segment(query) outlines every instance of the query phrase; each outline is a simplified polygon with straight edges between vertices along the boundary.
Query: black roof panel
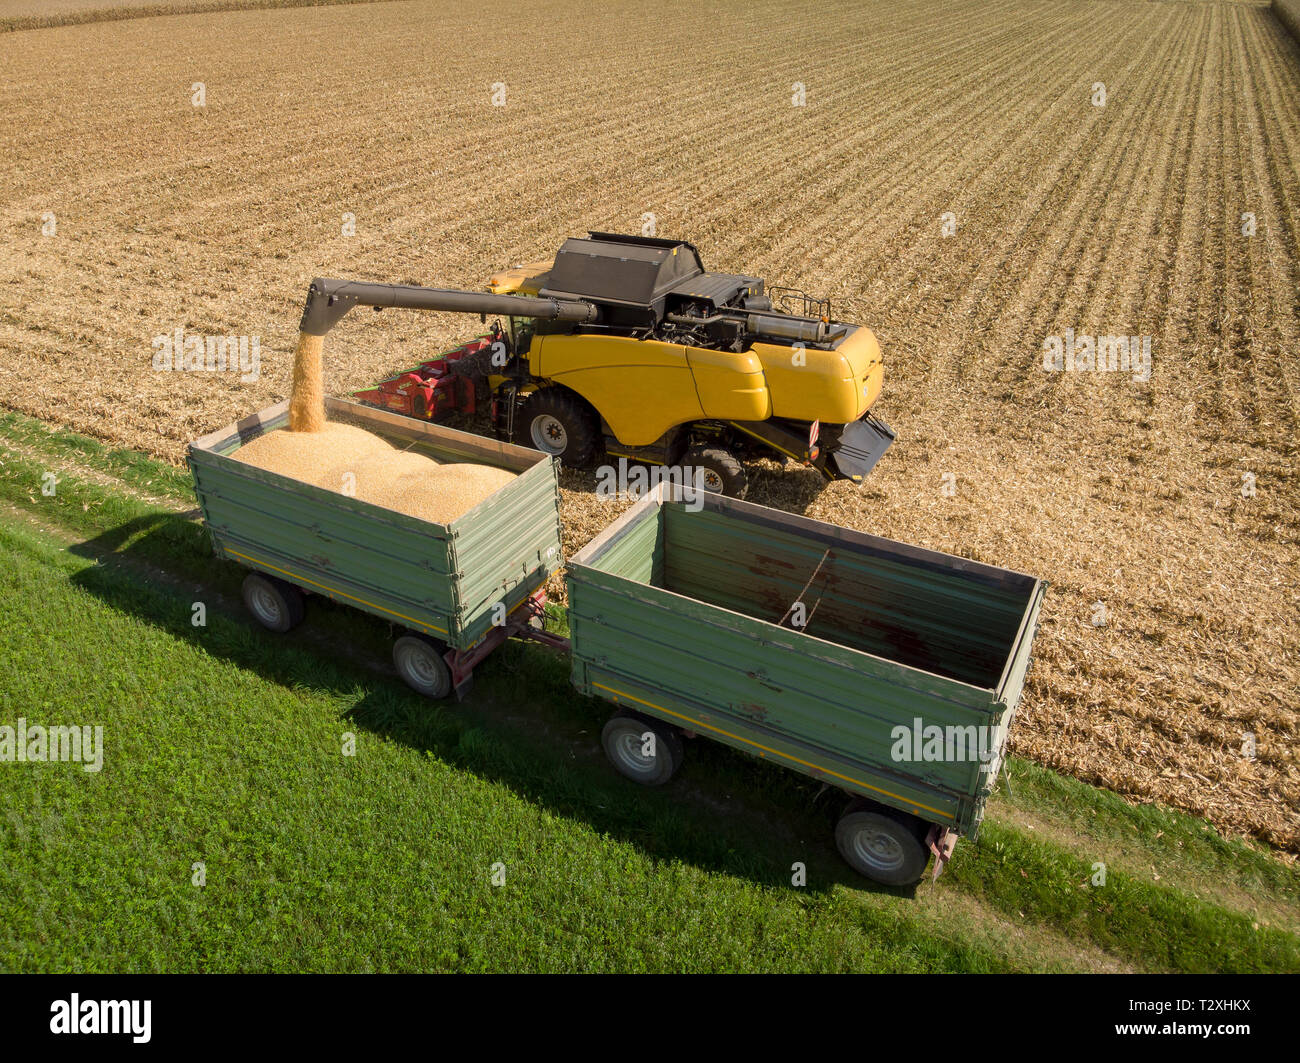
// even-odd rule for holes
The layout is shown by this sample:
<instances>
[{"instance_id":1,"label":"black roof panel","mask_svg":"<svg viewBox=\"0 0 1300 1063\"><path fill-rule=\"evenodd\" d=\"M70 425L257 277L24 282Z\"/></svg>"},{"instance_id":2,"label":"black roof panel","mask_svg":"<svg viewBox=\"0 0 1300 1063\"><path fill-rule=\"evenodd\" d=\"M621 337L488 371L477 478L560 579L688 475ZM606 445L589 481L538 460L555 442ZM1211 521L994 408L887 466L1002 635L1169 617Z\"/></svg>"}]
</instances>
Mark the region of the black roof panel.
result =
<instances>
[{"instance_id":1,"label":"black roof panel","mask_svg":"<svg viewBox=\"0 0 1300 1063\"><path fill-rule=\"evenodd\" d=\"M698 253L690 243L652 238L593 233L587 238L572 238L565 241L558 253L544 288L539 293L542 297L582 298L627 305L649 306L662 299L667 292L704 272Z\"/></svg>"}]
</instances>

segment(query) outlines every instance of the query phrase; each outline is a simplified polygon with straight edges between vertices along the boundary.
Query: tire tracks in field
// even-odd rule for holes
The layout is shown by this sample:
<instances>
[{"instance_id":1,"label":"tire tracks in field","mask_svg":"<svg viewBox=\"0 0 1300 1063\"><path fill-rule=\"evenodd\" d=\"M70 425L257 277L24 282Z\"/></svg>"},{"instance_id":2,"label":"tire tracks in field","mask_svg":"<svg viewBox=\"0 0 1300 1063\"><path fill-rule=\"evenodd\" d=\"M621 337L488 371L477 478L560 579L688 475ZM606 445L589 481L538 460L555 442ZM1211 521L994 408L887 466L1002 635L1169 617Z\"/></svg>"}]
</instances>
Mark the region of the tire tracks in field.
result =
<instances>
[{"instance_id":1,"label":"tire tracks in field","mask_svg":"<svg viewBox=\"0 0 1300 1063\"><path fill-rule=\"evenodd\" d=\"M57 455L32 444L20 443L5 437L0 437L0 465L4 464L4 458L9 454L41 465L44 469L62 474L70 474L96 485L175 513L193 514L197 512L193 506L185 504L172 495L158 495L150 493L119 476L79 461L72 455Z\"/></svg>"},{"instance_id":2,"label":"tire tracks in field","mask_svg":"<svg viewBox=\"0 0 1300 1063\"><path fill-rule=\"evenodd\" d=\"M1169 334L1170 306L1175 274L1175 265L1182 232L1171 220L1172 204L1176 204L1180 217L1185 208L1194 154L1194 117L1203 92L1204 55L1198 53L1188 67L1186 81L1178 96L1181 106L1168 120L1172 159L1162 187L1165 191L1151 217L1150 226L1158 268L1148 278L1141 292L1142 319L1147 322L1158 342L1163 345ZM1146 391L1153 411L1166 406L1160 400L1166 398L1172 403L1177 397L1173 383L1166 385L1166 374L1154 371Z\"/></svg>"},{"instance_id":3,"label":"tire tracks in field","mask_svg":"<svg viewBox=\"0 0 1300 1063\"><path fill-rule=\"evenodd\" d=\"M1253 200L1248 185L1253 168L1242 135L1242 116L1251 110L1250 94L1254 91L1249 72L1240 70L1239 20L1229 11L1224 17L1220 97L1230 102L1223 108L1220 134L1221 154L1220 212L1217 224L1223 251L1222 322L1220 340L1226 368L1243 426L1241 440L1258 443L1268 421L1269 398L1262 392L1260 374L1269 344L1270 322L1260 319L1255 301L1259 289L1251 245L1259 242L1240 233L1239 216L1244 204ZM1231 85L1244 90L1242 98L1233 101Z\"/></svg>"},{"instance_id":4,"label":"tire tracks in field","mask_svg":"<svg viewBox=\"0 0 1300 1063\"><path fill-rule=\"evenodd\" d=\"M1177 307L1186 307L1186 313L1170 321L1180 357L1171 367L1176 381L1180 375L1191 375L1189 383L1198 395L1196 430L1206 444L1213 447L1224 435L1237 436L1240 430L1239 419L1227 404L1223 365L1224 353L1220 342L1208 351L1206 336L1219 334L1222 325L1221 290L1226 252L1223 246L1225 233L1212 230L1212 195L1217 157L1214 130L1222 128L1222 56L1216 51L1208 58L1201 84L1209 84L1212 74L1219 77L1217 93L1207 95L1203 90L1201 100L1207 107L1198 107L1193 124L1192 157L1195 161L1182 214L1187 240L1181 235L1176 247L1176 265L1171 316Z\"/></svg>"},{"instance_id":5,"label":"tire tracks in field","mask_svg":"<svg viewBox=\"0 0 1300 1063\"><path fill-rule=\"evenodd\" d=\"M1270 441L1283 446L1294 445L1300 413L1300 361L1287 353L1298 350L1297 301L1293 296L1287 306L1280 294L1300 292L1295 216L1292 189L1295 185L1296 166L1291 137L1299 138L1295 100L1300 94L1300 78L1290 96L1273 93L1278 66L1287 67L1287 57L1275 48L1276 40L1260 40L1261 20L1249 12L1239 12L1234 19L1238 80L1244 89L1245 130L1238 122L1239 151L1249 156L1254 187L1243 189L1240 207L1247 211L1257 198L1262 202L1262 230L1246 246L1251 260L1251 293L1263 290L1267 301L1264 344L1254 344L1251 351L1257 404L1279 423ZM1268 136L1266 114L1276 115L1281 125L1289 113L1291 120L1280 142L1287 146L1289 166L1280 165L1276 157L1277 141ZM1266 90L1260 92L1261 68ZM1264 108L1265 94L1271 106ZM1253 31L1248 39L1246 25Z\"/></svg>"},{"instance_id":6,"label":"tire tracks in field","mask_svg":"<svg viewBox=\"0 0 1300 1063\"><path fill-rule=\"evenodd\" d=\"M1140 135L1174 89L1173 79L1165 77L1154 84L1130 76L1137 59L1122 74L1126 100L1143 100L1105 130L1091 150L1089 165L1067 190L1059 209L1061 241L1055 246L1046 238L1011 292L994 293L994 301L976 318L985 333L995 336L1034 336L1064 322L1084 333L1092 320L1084 316L1102 290L1108 298L1121 288L1111 276L1103 290L1097 282L1108 275L1107 258L1113 253L1116 233L1133 206L1133 191L1147 174L1145 146ZM1018 384L1031 393L1042 372L1038 348L1030 347L1023 359L1009 361L999 382L1010 393ZM1179 34L1152 35L1168 52L1162 51L1158 61L1161 68L1172 62L1187 43ZM1092 269L1085 268L1091 257L1098 262ZM1098 396L1089 393L1088 398L1094 404ZM1029 328L1014 326L1024 320Z\"/></svg>"},{"instance_id":7,"label":"tire tracks in field","mask_svg":"<svg viewBox=\"0 0 1300 1063\"><path fill-rule=\"evenodd\" d=\"M1022 209L964 280L964 294L932 342L935 350L929 389L932 399L952 417L955 409L965 401L960 394L961 369L950 352L961 347L966 337L975 327L973 320L990 321L1010 298L1024 306L1026 290L1044 291L1047 287L1040 273L1045 269L1049 278L1060 268L1061 246L1071 242L1073 226L1085 205L1078 198L1089 183L1069 169L1072 160L1087 155L1090 174L1106 163L1113 153L1107 149L1134 122L1134 112L1130 109L1111 121L1095 115L1078 121L1073 137L1061 143L1027 198L1028 209ZM1164 54L1171 46L1169 33L1149 33L1130 63L1130 69L1149 59L1150 53ZM1002 277L1019 277L1013 295L997 295L996 282ZM1164 13L1166 27L1175 20L1174 13ZM991 296L995 302L982 305Z\"/></svg>"},{"instance_id":8,"label":"tire tracks in field","mask_svg":"<svg viewBox=\"0 0 1300 1063\"><path fill-rule=\"evenodd\" d=\"M1201 204L1202 218L1200 229L1202 240L1201 272L1196 284L1198 299L1197 330L1189 345L1213 369L1220 433L1230 439L1243 440L1249 437L1254 411L1242 407L1239 397L1250 395L1249 379L1241 388L1242 375L1237 364L1237 345L1233 343L1231 301L1232 280L1230 262L1232 255L1223 218L1227 178L1224 154L1232 149L1226 137L1226 122L1228 107L1224 106L1228 59L1221 46L1214 53L1214 71L1217 76L1216 89L1212 96L1210 142L1205 146L1206 178ZM1207 356L1203 349L1212 336L1213 348ZM1218 145L1218 151L1211 150L1211 145Z\"/></svg>"},{"instance_id":9,"label":"tire tracks in field","mask_svg":"<svg viewBox=\"0 0 1300 1063\"><path fill-rule=\"evenodd\" d=\"M1154 136L1158 151L1148 171L1154 177L1145 183L1136 210L1125 212L1112 234L1113 245L1105 249L1101 272L1117 277L1108 290L1115 296L1109 303L1095 283L1089 286L1089 299L1079 308L1080 321L1096 321L1111 313L1114 321L1141 327L1141 322L1150 322L1155 309L1153 295L1162 275L1168 272L1170 261L1168 254L1149 256L1145 253L1153 235L1170 231L1161 222L1170 202L1181 202L1181 196L1168 191L1181 181L1184 170L1177 167L1177 159L1187 160L1190 132L1184 138L1182 117L1184 101L1194 101L1193 88L1203 64L1202 40L1208 48L1208 33L1201 33L1187 45L1191 61L1184 54L1179 79L1169 78L1153 117L1157 120L1168 114L1162 126L1153 122L1145 135ZM1154 380L1144 389L1142 405L1147 409L1153 407ZM1148 267L1150 256L1160 265L1154 271ZM1179 106L1165 111L1171 97ZM1112 267L1120 266L1117 275Z\"/></svg>"}]
</instances>

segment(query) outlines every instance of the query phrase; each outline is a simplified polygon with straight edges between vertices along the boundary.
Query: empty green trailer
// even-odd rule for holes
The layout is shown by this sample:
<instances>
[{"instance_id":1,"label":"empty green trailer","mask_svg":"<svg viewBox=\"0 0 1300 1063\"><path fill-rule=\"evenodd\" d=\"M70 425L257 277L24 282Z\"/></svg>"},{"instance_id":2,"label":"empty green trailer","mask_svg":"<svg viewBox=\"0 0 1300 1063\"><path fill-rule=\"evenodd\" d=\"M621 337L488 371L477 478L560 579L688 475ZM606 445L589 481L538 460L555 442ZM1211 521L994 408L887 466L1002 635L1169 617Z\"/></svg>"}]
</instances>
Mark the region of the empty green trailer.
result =
<instances>
[{"instance_id":1,"label":"empty green trailer","mask_svg":"<svg viewBox=\"0 0 1300 1063\"><path fill-rule=\"evenodd\" d=\"M330 419L346 421L441 461L486 463L514 471L517 477L474 508L447 524L432 523L240 462L230 456L240 447L263 433L286 428L288 402L281 403L191 443L188 454L198 500L216 552L252 570L244 588L245 601L256 618L272 630L286 631L302 618L304 593L322 595L392 621L406 629L394 646L394 661L404 681L432 697L465 690L474 664L506 637L506 620L537 604L546 579L562 565L558 485L554 460L536 451L423 422L354 402L330 398L325 402Z\"/></svg>"},{"instance_id":2,"label":"empty green trailer","mask_svg":"<svg viewBox=\"0 0 1300 1063\"><path fill-rule=\"evenodd\" d=\"M568 561L573 683L578 689L621 706L605 728L604 747L617 768L640 782L663 783L681 762L681 734L704 736L836 786L855 798L836 829L840 851L855 869L880 881L902 885L920 878L931 851L946 859L958 835L975 835L997 772L1028 668L1045 584L1033 577L711 494L661 485Z\"/></svg>"}]
</instances>

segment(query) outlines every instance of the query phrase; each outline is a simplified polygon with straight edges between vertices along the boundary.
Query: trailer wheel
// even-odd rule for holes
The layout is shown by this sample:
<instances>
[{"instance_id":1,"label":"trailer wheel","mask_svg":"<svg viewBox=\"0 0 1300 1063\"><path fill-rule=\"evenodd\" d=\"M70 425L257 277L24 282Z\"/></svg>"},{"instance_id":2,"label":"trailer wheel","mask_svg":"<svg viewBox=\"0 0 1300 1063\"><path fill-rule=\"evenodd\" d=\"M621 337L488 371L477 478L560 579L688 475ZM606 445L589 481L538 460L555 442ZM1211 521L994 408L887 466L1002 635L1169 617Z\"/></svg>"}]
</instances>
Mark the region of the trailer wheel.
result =
<instances>
[{"instance_id":1,"label":"trailer wheel","mask_svg":"<svg viewBox=\"0 0 1300 1063\"><path fill-rule=\"evenodd\" d=\"M706 491L740 499L747 493L747 475L744 468L734 455L725 449L714 447L694 447L687 451L682 460L682 465L691 470L693 478L702 477L702 486Z\"/></svg>"},{"instance_id":2,"label":"trailer wheel","mask_svg":"<svg viewBox=\"0 0 1300 1063\"><path fill-rule=\"evenodd\" d=\"M298 625L305 617L305 599L302 591L294 585L282 580L251 571L244 579L242 587L242 597L247 609L262 626L277 633L286 633Z\"/></svg>"},{"instance_id":3,"label":"trailer wheel","mask_svg":"<svg viewBox=\"0 0 1300 1063\"><path fill-rule=\"evenodd\" d=\"M602 745L613 766L623 775L642 785L655 786L664 784L675 774L684 757L684 748L678 731L669 725L645 715L621 709L611 717L602 730Z\"/></svg>"},{"instance_id":4,"label":"trailer wheel","mask_svg":"<svg viewBox=\"0 0 1300 1063\"><path fill-rule=\"evenodd\" d=\"M601 438L599 418L590 405L576 393L564 387L548 386L531 393L515 420L515 443L533 448L560 459L564 465L575 468L586 468L596 459Z\"/></svg>"},{"instance_id":5,"label":"trailer wheel","mask_svg":"<svg viewBox=\"0 0 1300 1063\"><path fill-rule=\"evenodd\" d=\"M886 885L905 886L913 884L922 877L930 856L925 846L919 820L901 813L888 812L861 805L852 805L839 821L835 831L837 847L841 855L854 870L868 878Z\"/></svg>"},{"instance_id":6,"label":"trailer wheel","mask_svg":"<svg viewBox=\"0 0 1300 1063\"><path fill-rule=\"evenodd\" d=\"M419 634L408 634L396 639L393 649L394 664L401 678L411 689L424 696L434 699L444 698L452 693L453 683L451 671L443 656L444 648L434 640Z\"/></svg>"}]
</instances>

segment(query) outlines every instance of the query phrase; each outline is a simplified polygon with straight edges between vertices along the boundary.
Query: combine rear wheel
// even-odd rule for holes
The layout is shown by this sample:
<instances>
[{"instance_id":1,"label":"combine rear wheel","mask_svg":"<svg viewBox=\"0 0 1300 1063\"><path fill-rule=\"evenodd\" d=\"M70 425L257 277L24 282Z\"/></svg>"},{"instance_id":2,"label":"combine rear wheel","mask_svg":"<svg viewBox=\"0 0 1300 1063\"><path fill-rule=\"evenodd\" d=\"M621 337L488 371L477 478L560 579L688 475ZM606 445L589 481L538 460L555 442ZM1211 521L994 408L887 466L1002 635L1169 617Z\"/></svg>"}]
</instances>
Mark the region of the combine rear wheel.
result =
<instances>
[{"instance_id":1,"label":"combine rear wheel","mask_svg":"<svg viewBox=\"0 0 1300 1063\"><path fill-rule=\"evenodd\" d=\"M587 402L574 392L558 386L541 388L528 397L515 419L514 443L531 447L558 458L567 466L581 468L589 466L596 459L601 439L599 418Z\"/></svg>"},{"instance_id":2,"label":"combine rear wheel","mask_svg":"<svg viewBox=\"0 0 1300 1063\"><path fill-rule=\"evenodd\" d=\"M747 476L743 466L728 450L715 447L693 447L683 456L682 465L691 472L691 485L701 485L705 491L743 499L747 490Z\"/></svg>"}]
</instances>

